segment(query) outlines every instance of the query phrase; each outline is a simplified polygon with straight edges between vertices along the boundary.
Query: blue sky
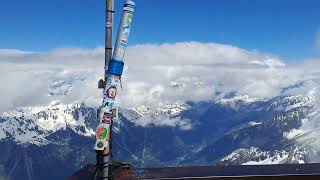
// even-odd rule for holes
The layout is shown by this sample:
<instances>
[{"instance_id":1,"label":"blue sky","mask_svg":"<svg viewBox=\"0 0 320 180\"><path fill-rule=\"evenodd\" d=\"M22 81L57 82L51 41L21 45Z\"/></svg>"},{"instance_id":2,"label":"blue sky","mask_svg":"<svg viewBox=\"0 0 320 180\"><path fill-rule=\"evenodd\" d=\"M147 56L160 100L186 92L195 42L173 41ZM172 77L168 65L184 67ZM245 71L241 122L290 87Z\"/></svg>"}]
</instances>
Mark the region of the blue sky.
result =
<instances>
[{"instance_id":1,"label":"blue sky","mask_svg":"<svg viewBox=\"0 0 320 180\"><path fill-rule=\"evenodd\" d=\"M136 0L136 10L129 45L148 43L171 43L183 41L193 41L221 43L234 45L249 50L256 49L262 52L275 54L285 59L297 60L316 56L316 35L320 25L320 0L198 0ZM104 44L104 0L1 0L0 13L0 48L39 51L43 51L54 48L71 47L93 48ZM116 23L118 23L122 4L122 0L116 0Z\"/></svg>"}]
</instances>

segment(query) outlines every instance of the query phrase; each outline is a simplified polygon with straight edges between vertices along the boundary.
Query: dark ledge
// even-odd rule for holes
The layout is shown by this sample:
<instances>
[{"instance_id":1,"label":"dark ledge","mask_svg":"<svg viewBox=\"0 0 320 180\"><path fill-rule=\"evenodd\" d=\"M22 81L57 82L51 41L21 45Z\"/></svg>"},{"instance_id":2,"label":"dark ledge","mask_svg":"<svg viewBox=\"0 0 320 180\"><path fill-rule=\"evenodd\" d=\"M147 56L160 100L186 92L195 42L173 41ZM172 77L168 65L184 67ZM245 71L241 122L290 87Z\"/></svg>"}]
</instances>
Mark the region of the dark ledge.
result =
<instances>
[{"instance_id":1,"label":"dark ledge","mask_svg":"<svg viewBox=\"0 0 320 180\"><path fill-rule=\"evenodd\" d=\"M124 167L118 167L113 170L113 175L114 179L118 179L122 180L129 179L227 179L225 180L234 179L238 179L261 180L265 179L270 180L279 180L283 179L302 180L320 180L320 164L292 164L270 165L253 165L231 166L205 166L183 167L152 168L129 168L128 166ZM66 180L91 180L92 177L95 171L95 165L88 165L76 172L70 177Z\"/></svg>"}]
</instances>

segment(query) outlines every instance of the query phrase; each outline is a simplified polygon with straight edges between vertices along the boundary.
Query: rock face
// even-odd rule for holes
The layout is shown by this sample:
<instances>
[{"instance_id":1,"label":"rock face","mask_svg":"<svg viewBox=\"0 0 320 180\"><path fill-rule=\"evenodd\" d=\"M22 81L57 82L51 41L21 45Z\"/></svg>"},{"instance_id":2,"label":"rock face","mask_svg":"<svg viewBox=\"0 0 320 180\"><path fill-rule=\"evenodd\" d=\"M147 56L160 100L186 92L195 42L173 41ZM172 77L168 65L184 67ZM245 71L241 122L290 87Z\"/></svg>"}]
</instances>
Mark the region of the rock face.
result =
<instances>
[{"instance_id":1,"label":"rock face","mask_svg":"<svg viewBox=\"0 0 320 180\"><path fill-rule=\"evenodd\" d=\"M310 155L307 156L308 147L285 136L293 129L299 129L308 118L310 113L314 113L318 109L312 94L307 96L282 96L267 100L252 99L247 96L234 97L214 102L210 101L196 103L192 102L171 104L148 107L144 106L133 109L120 109L120 118L119 123L115 125L113 135L113 155L114 159L128 162L134 166L145 167L204 165L274 164L283 163L305 163L314 161ZM88 163L95 164L95 152L91 149L94 139L94 129L97 125L96 109L80 103L65 105L53 101L49 106L20 108L14 111L0 113L0 122L0 179L25 179L29 180L54 179L62 179L68 176Z\"/></svg>"}]
</instances>

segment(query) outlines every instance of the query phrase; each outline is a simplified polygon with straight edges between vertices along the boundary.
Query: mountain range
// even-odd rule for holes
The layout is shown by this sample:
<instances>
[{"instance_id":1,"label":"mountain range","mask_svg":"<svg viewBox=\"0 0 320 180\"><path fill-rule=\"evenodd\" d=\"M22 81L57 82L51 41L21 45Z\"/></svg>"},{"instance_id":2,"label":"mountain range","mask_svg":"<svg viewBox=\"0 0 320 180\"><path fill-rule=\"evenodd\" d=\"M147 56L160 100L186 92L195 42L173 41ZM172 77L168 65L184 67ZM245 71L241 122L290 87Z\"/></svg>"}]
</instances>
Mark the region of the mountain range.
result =
<instances>
[{"instance_id":1,"label":"mountain range","mask_svg":"<svg viewBox=\"0 0 320 180\"><path fill-rule=\"evenodd\" d=\"M232 165L255 164L304 163L314 162L319 151L315 151L311 144L299 141L299 137L305 137L305 132L299 130L303 124L319 114L319 109L314 96L314 90L305 95L280 96L263 100L246 96L232 96L224 99L195 102L178 102L171 104L158 104L154 106L143 106L132 108L120 108L119 120L113 128L113 159L127 162L137 167L153 167L203 165ZM75 102L71 104L64 104L58 101L54 101L45 106L23 107L0 114L0 145L1 149L0 158L0 179L25 179L29 180L52 179L63 179L85 165L95 163L95 153L92 148L95 130L98 123L96 116L96 108L87 106L84 102ZM48 95L65 95L73 89L63 82L56 82L51 88ZM55 87L63 87L63 92L55 90Z\"/></svg>"}]
</instances>

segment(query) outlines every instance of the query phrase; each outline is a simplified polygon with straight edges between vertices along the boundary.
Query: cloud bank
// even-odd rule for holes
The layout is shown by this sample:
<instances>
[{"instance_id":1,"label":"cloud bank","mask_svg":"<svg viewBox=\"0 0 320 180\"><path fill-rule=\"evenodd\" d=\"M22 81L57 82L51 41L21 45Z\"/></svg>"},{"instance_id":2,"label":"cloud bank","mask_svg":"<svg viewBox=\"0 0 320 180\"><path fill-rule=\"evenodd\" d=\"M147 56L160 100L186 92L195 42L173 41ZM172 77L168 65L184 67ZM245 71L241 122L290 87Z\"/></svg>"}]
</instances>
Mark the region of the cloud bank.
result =
<instances>
[{"instance_id":1,"label":"cloud bank","mask_svg":"<svg viewBox=\"0 0 320 180\"><path fill-rule=\"evenodd\" d=\"M188 42L179 42L181 43L157 45L153 44L145 44L128 47L125 57L125 70L123 78L123 88L117 97L118 102L122 108L137 108L141 106L156 106L160 104L173 104L177 102L218 100L222 98L233 96L241 96L254 99L266 99L281 95L307 94L312 90L316 92L316 99L320 100L319 88L320 82L320 59L307 59L303 61L286 61L276 56L254 50L246 50L230 45L210 43ZM97 81L103 77L104 55L104 47L98 47L94 49L71 48L55 49L44 52L31 52L9 49L0 49L0 113L21 107L30 106L47 105L54 101L60 101L67 104L77 101L81 101L92 107L96 107L101 103L102 91L97 88ZM314 112L297 132L301 138L297 141L311 145L316 152L320 152L319 130L320 124L320 112ZM187 119L173 118L139 118L136 123L142 126L150 125L179 127L185 131L193 127ZM317 35L317 43L320 48L320 35ZM296 136L295 131L290 134Z\"/></svg>"},{"instance_id":2,"label":"cloud bank","mask_svg":"<svg viewBox=\"0 0 320 180\"><path fill-rule=\"evenodd\" d=\"M123 88L118 100L122 107L134 108L143 105L153 105L159 103L173 103L177 101L188 101L215 100L232 94L237 95L246 95L261 99L273 97L282 94L306 93L311 89L318 86L320 77L320 64L318 60L308 60L292 63L288 61L284 61L277 57L254 50L250 51L229 45L209 43L189 42L180 42L182 43L156 45L148 44L132 46L128 48L125 58L126 64L123 79ZM54 100L59 100L66 103L77 101L84 101L91 106L97 106L101 100L101 90L97 89L97 81L103 77L104 50L101 46L94 49L69 48L55 49L45 52L28 52L17 50L10 50L4 49L0 50L0 78L1 82L0 89L1 98L0 107L0 113L17 107L47 104ZM72 91L66 96L62 95L48 96L48 92L53 83L63 80L72 85Z\"/></svg>"}]
</instances>

